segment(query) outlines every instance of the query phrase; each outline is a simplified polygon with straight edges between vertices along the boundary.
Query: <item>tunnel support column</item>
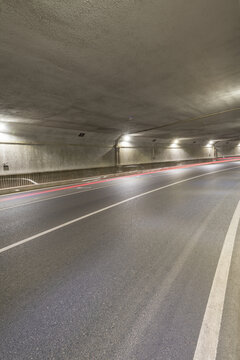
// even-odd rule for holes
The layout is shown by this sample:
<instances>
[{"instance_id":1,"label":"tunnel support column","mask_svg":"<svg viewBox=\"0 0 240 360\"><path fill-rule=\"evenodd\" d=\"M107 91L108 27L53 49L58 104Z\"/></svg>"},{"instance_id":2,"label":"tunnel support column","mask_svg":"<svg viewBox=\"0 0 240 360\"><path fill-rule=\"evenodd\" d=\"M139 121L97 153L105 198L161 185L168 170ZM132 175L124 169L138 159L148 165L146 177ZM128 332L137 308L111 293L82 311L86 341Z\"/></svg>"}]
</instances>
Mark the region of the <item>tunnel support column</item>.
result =
<instances>
[{"instance_id":1,"label":"tunnel support column","mask_svg":"<svg viewBox=\"0 0 240 360\"><path fill-rule=\"evenodd\" d=\"M115 152L115 167L121 166L120 165L120 150L119 141L121 138L121 136L119 137L115 140L114 148Z\"/></svg>"}]
</instances>

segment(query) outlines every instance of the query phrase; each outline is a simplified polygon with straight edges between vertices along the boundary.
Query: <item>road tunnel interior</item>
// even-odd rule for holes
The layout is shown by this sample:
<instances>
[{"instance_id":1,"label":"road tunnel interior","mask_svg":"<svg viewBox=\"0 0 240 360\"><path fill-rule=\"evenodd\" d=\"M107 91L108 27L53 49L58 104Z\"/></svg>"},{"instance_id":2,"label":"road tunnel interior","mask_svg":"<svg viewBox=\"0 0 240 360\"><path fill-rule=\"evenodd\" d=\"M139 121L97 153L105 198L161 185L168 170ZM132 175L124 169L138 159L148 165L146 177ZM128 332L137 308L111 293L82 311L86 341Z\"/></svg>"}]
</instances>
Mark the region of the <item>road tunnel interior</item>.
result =
<instances>
[{"instance_id":1,"label":"road tunnel interior","mask_svg":"<svg viewBox=\"0 0 240 360\"><path fill-rule=\"evenodd\" d=\"M239 5L237 1L209 0L182 0L174 4L164 1L91 1L80 2L73 0L66 2L49 1L12 3L4 0L0 2L0 164L0 174L5 175L4 164L8 163L9 171L13 174L19 172L21 168L26 172L104 167L116 166L116 141L122 165L214 157L214 143L224 147L225 155L238 154L240 135L240 54ZM177 147L172 146L176 138L180 141ZM127 133L131 141L122 141ZM209 153L209 141L213 141L212 148Z\"/></svg>"}]
</instances>

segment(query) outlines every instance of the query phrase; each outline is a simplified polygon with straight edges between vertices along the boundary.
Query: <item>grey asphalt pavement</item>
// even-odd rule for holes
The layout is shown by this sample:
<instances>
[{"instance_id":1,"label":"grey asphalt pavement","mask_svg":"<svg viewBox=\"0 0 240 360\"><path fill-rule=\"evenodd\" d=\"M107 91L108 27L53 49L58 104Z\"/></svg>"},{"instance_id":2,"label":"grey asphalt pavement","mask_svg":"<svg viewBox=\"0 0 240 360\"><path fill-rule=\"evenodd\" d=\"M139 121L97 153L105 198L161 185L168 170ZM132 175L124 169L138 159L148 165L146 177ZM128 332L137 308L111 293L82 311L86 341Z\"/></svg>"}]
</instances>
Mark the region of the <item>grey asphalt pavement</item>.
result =
<instances>
[{"instance_id":1,"label":"grey asphalt pavement","mask_svg":"<svg viewBox=\"0 0 240 360\"><path fill-rule=\"evenodd\" d=\"M240 161L220 164L206 165L118 179L78 188L59 189L53 192L37 191L0 197L0 245L1 249L44 231L104 208L109 208L0 253L0 360L7 360L164 360L193 360L197 342L215 272L225 237L235 209L240 198ZM239 230L238 232L225 303L217 360L239 359L238 328L239 308L236 304L239 295L238 264L236 256L239 252ZM227 340L231 331L232 341Z\"/></svg>"}]
</instances>

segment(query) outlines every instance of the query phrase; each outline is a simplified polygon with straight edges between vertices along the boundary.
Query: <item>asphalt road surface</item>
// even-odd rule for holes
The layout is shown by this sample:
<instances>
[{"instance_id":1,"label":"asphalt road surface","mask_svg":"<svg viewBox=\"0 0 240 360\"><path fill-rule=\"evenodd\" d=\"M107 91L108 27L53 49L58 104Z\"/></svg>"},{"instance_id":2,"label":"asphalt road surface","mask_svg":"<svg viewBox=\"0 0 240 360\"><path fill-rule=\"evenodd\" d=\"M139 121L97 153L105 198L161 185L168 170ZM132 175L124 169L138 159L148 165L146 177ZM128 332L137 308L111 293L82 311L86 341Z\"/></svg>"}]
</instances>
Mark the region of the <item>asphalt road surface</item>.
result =
<instances>
[{"instance_id":1,"label":"asphalt road surface","mask_svg":"<svg viewBox=\"0 0 240 360\"><path fill-rule=\"evenodd\" d=\"M240 233L238 229L240 190L240 161L205 165L127 177L101 182L95 181L88 185L34 191L0 197L0 360L46 360L51 359L72 360L215 360L240 359L239 346L239 279ZM211 344L204 344L204 353L202 356L201 342L209 339ZM212 325L213 333L206 333ZM222 278L219 284L218 271ZM232 249L228 245L232 240Z\"/></svg>"}]
</instances>

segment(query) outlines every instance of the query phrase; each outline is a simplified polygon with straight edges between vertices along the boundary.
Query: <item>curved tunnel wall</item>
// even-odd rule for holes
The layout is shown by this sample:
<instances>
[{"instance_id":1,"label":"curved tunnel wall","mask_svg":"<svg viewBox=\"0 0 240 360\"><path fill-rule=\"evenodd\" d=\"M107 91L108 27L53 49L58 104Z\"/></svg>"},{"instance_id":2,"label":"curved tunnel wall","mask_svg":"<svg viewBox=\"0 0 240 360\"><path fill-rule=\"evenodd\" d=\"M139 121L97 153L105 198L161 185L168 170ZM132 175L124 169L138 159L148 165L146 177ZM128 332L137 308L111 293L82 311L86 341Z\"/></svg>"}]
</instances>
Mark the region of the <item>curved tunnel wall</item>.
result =
<instances>
[{"instance_id":1,"label":"curved tunnel wall","mask_svg":"<svg viewBox=\"0 0 240 360\"><path fill-rule=\"evenodd\" d=\"M113 167L115 164L115 151L113 145L96 145L82 146L78 145L44 144L33 145L31 144L0 144L0 175L27 173L37 172L95 168L104 167ZM120 165L152 163L159 162L210 158L214 157L214 153L213 148L208 148L203 146L190 144L182 146L178 148L171 148L166 145L155 145L154 148L150 146L142 146L124 147L120 148ZM4 164L8 166L8 170L4 170Z\"/></svg>"}]
</instances>

